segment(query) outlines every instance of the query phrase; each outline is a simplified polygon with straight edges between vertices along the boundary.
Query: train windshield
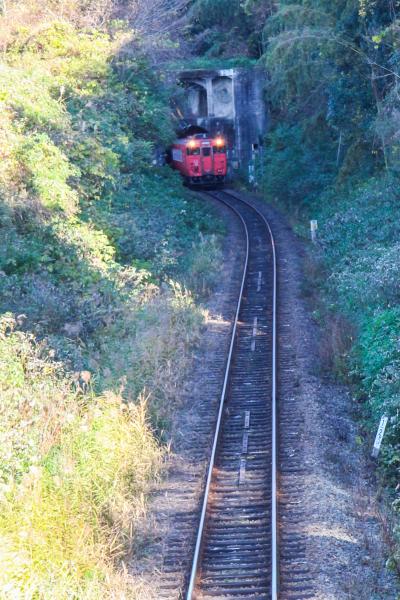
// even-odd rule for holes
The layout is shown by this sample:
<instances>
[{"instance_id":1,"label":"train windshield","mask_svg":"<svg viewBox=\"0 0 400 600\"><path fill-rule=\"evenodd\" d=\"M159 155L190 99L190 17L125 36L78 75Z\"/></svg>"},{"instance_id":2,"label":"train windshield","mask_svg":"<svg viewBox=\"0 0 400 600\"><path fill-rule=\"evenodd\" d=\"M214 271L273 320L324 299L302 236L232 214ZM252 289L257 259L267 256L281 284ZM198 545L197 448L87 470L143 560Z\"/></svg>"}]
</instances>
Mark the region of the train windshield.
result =
<instances>
[{"instance_id":1,"label":"train windshield","mask_svg":"<svg viewBox=\"0 0 400 600\"><path fill-rule=\"evenodd\" d=\"M213 151L214 149L214 154L225 154L226 152L226 146L214 146Z\"/></svg>"},{"instance_id":2,"label":"train windshield","mask_svg":"<svg viewBox=\"0 0 400 600\"><path fill-rule=\"evenodd\" d=\"M203 156L207 157L210 156L211 156L211 148L209 147L204 147L202 150Z\"/></svg>"},{"instance_id":3,"label":"train windshield","mask_svg":"<svg viewBox=\"0 0 400 600\"><path fill-rule=\"evenodd\" d=\"M190 156L196 155L200 155L200 147L190 148L188 146L187 151L187 155Z\"/></svg>"}]
</instances>

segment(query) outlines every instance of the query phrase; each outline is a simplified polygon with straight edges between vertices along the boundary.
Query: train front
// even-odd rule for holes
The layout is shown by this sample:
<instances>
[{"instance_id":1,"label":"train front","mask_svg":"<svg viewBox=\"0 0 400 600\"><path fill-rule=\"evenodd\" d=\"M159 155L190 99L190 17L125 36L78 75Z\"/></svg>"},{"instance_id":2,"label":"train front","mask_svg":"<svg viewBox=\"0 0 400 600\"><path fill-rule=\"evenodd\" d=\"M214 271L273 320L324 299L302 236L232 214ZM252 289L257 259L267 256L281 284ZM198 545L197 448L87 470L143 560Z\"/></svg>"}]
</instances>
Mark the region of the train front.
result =
<instances>
[{"instance_id":1,"label":"train front","mask_svg":"<svg viewBox=\"0 0 400 600\"><path fill-rule=\"evenodd\" d=\"M187 183L193 185L224 183L227 173L227 153L226 142L222 136L211 138L205 134L198 134L184 139L177 140L174 144L172 151L172 167L179 170Z\"/></svg>"}]
</instances>

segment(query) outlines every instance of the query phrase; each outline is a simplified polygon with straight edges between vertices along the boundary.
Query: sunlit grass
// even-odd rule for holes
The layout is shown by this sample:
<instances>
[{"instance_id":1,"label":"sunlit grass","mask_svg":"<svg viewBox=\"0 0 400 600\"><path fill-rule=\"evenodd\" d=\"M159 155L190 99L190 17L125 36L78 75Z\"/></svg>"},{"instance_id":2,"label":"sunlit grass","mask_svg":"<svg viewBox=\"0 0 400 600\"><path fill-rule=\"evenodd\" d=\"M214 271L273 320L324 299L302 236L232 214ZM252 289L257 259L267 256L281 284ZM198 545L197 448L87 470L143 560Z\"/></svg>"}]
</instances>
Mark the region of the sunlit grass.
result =
<instances>
[{"instance_id":1,"label":"sunlit grass","mask_svg":"<svg viewBox=\"0 0 400 600\"><path fill-rule=\"evenodd\" d=\"M7 348L11 373L21 371L30 374L24 378L25 393L29 390L31 401L30 413L26 408L25 418L31 423L28 429L18 422L13 411L9 413L20 433L26 436L22 462L17 462L12 473L7 464L1 464L2 482L0 504L0 598L94 598L115 597L115 590L121 590L121 598L133 597L134 587L120 565L135 541L135 527L146 511L145 492L160 470L162 452L147 423L147 407L143 396L137 404L124 402L120 395L111 393L96 397L91 391L77 393L59 366L51 366L43 355L43 349L27 336L21 333L3 332L0 344L3 367ZM12 397L18 402L12 378L1 382L1 392L12 404L9 392L13 389ZM9 451L16 456L22 449L17 435ZM8 430L3 423L0 439L7 442ZM52 404L52 427L50 432L48 421L48 407ZM26 344L15 345L16 340Z\"/></svg>"}]
</instances>

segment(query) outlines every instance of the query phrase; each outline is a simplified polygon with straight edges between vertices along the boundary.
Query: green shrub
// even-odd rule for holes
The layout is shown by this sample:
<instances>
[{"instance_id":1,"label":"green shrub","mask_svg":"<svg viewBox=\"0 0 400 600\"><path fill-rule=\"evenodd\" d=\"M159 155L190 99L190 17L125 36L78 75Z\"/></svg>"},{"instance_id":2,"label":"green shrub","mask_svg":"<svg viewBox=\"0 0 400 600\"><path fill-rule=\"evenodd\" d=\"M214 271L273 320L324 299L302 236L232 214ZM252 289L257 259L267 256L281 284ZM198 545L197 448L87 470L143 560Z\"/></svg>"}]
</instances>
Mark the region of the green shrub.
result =
<instances>
[{"instance_id":1,"label":"green shrub","mask_svg":"<svg viewBox=\"0 0 400 600\"><path fill-rule=\"evenodd\" d=\"M400 333L400 306L376 312L372 317L366 318L361 329L360 337L355 348L355 354L358 358L357 363L358 364L357 371L367 389L373 390L382 374L389 366L397 363L400 358L400 348L398 344Z\"/></svg>"},{"instance_id":2,"label":"green shrub","mask_svg":"<svg viewBox=\"0 0 400 600\"><path fill-rule=\"evenodd\" d=\"M389 415L390 420L383 442L379 465L391 492L397 484L400 465L400 423L399 419L400 401L400 248L397 240L400 233L400 216L398 182L394 176L371 179L353 189L343 187L338 190L328 189L313 206L311 215L319 221L319 260L323 261L325 278L321 285L326 306L349 319L354 327L353 347L346 355L346 367L354 385L354 393L360 400L362 422L370 435L369 444L383 414Z\"/></svg>"},{"instance_id":3,"label":"green shrub","mask_svg":"<svg viewBox=\"0 0 400 600\"><path fill-rule=\"evenodd\" d=\"M114 25L111 34L62 22L46 24L42 27L16 30L0 63L0 393L2 400L0 408L0 597L82 599L150 597L137 580L126 575L121 558L141 545L137 527L145 519L148 490L160 472L166 428L181 402L182 380L205 317L194 296L209 289L214 281L220 226L201 203L189 198L175 172L152 165L154 150L171 142L173 131L166 87L145 57L138 41L126 51L132 41L125 29Z\"/></svg>"},{"instance_id":4,"label":"green shrub","mask_svg":"<svg viewBox=\"0 0 400 600\"><path fill-rule=\"evenodd\" d=\"M27 137L18 149L17 156L26 169L27 177L26 181L28 190L31 189L39 197L45 208L61 210L70 215L77 211L78 198L77 194L68 184L68 179L79 176L79 170L70 163L68 159L46 134L42 133Z\"/></svg>"},{"instance_id":5,"label":"green shrub","mask_svg":"<svg viewBox=\"0 0 400 600\"><path fill-rule=\"evenodd\" d=\"M68 115L65 110L63 104L57 101L56 93L60 94L60 89L54 90L54 80L51 74L39 65L29 65L22 70L19 65L13 65L0 63L0 103L2 107L12 111L15 119L14 124L18 131L20 125L27 131L33 132L39 128L48 132L52 130L59 132L68 127Z\"/></svg>"},{"instance_id":6,"label":"green shrub","mask_svg":"<svg viewBox=\"0 0 400 600\"><path fill-rule=\"evenodd\" d=\"M185 279L186 285L192 290L200 294L204 295L210 292L218 281L220 275L219 270L223 259L221 253L219 241L216 236L204 236L200 234L199 239L193 242L192 251L187 257L188 266L187 271L188 275Z\"/></svg>"},{"instance_id":7,"label":"green shrub","mask_svg":"<svg viewBox=\"0 0 400 600\"><path fill-rule=\"evenodd\" d=\"M205 27L213 27L224 24L238 18L244 18L245 14L239 0L218 0L217 2L214 0L198 0L194 4L192 11L192 19L197 26Z\"/></svg>"},{"instance_id":8,"label":"green shrub","mask_svg":"<svg viewBox=\"0 0 400 600\"><path fill-rule=\"evenodd\" d=\"M400 301L400 286L399 282L400 272L400 244L395 244L389 248L371 245L367 251L355 253L350 261L348 255L337 265L337 270L331 275L329 283L331 290L338 296L341 308L348 315L366 314L376 307L389 306Z\"/></svg>"},{"instance_id":9,"label":"green shrub","mask_svg":"<svg viewBox=\"0 0 400 600\"><path fill-rule=\"evenodd\" d=\"M310 132L306 132L304 125L279 125L266 137L266 149L263 158L264 162L261 179L262 187L269 200L277 202L291 210L300 211L314 202L333 179L332 157L329 147L329 136L321 122L313 127L319 132L309 140Z\"/></svg>"}]
</instances>

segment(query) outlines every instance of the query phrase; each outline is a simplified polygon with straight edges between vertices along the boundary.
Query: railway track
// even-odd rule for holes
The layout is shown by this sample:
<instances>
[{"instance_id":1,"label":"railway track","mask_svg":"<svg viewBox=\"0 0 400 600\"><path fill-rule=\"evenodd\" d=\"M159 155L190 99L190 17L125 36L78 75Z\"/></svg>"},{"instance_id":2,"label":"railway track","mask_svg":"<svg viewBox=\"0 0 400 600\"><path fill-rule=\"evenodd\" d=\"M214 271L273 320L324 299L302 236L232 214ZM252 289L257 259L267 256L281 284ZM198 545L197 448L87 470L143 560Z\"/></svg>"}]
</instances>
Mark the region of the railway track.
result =
<instances>
[{"instance_id":1,"label":"railway track","mask_svg":"<svg viewBox=\"0 0 400 600\"><path fill-rule=\"evenodd\" d=\"M277 264L274 240L270 227L263 214L245 201L225 192L208 194L227 205L241 220L246 238L247 250L237 308L211 455L187 596L187 600L227 598L263 600L275 600L278 596L277 476L277 416L276 399L277 377Z\"/></svg>"}]
</instances>

